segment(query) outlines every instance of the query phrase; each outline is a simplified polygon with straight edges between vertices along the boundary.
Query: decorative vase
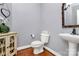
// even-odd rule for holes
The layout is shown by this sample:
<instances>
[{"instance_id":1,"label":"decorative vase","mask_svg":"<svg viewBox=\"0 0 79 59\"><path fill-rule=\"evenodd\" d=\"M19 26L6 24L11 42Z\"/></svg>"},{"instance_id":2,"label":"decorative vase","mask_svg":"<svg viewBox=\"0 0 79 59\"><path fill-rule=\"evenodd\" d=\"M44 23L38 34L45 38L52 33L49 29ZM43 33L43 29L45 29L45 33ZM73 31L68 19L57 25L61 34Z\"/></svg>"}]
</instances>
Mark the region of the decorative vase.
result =
<instances>
[{"instance_id":1,"label":"decorative vase","mask_svg":"<svg viewBox=\"0 0 79 59\"><path fill-rule=\"evenodd\" d=\"M6 23L1 23L0 26L0 33L6 33L10 31L10 28L6 25L4 24Z\"/></svg>"}]
</instances>

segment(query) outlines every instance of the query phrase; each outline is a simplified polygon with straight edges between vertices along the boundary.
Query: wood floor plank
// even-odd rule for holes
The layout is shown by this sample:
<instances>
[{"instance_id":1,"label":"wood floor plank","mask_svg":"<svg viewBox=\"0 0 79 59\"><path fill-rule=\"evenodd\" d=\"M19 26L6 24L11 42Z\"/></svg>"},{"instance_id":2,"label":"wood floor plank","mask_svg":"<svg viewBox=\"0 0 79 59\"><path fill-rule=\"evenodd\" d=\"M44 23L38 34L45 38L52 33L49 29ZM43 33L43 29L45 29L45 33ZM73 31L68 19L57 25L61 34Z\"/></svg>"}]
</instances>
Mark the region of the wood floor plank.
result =
<instances>
[{"instance_id":1,"label":"wood floor plank","mask_svg":"<svg viewBox=\"0 0 79 59\"><path fill-rule=\"evenodd\" d=\"M33 48L27 48L29 49L25 49L17 51L17 56L56 56L47 50L45 49L44 48L44 52L41 53L36 55L34 54L33 53Z\"/></svg>"}]
</instances>

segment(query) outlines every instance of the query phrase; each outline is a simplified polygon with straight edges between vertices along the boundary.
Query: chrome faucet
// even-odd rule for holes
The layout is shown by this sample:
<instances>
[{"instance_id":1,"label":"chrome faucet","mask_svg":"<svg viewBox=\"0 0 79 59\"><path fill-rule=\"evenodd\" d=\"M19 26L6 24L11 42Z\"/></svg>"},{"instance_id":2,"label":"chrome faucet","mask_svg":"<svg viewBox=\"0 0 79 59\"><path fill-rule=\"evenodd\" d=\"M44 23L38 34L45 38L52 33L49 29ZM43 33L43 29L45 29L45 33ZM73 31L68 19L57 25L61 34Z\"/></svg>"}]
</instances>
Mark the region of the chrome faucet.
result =
<instances>
[{"instance_id":1,"label":"chrome faucet","mask_svg":"<svg viewBox=\"0 0 79 59\"><path fill-rule=\"evenodd\" d=\"M74 28L73 27L72 34L76 34L76 29Z\"/></svg>"}]
</instances>

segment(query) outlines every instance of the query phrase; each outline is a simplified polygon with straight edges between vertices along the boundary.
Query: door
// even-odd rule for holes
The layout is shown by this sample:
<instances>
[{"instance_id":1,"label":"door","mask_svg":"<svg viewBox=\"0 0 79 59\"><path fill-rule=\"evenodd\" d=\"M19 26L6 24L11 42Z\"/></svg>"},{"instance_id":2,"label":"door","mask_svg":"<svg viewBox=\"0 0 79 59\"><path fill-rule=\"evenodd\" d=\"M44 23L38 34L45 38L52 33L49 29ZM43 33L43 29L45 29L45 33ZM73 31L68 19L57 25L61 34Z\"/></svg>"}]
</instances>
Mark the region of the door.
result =
<instances>
[{"instance_id":1,"label":"door","mask_svg":"<svg viewBox=\"0 0 79 59\"><path fill-rule=\"evenodd\" d=\"M14 34L10 35L8 35L7 38L7 54L8 56L12 56L16 54L16 35Z\"/></svg>"},{"instance_id":2,"label":"door","mask_svg":"<svg viewBox=\"0 0 79 59\"><path fill-rule=\"evenodd\" d=\"M2 36L4 37L0 37L0 56L6 56L6 36Z\"/></svg>"}]
</instances>

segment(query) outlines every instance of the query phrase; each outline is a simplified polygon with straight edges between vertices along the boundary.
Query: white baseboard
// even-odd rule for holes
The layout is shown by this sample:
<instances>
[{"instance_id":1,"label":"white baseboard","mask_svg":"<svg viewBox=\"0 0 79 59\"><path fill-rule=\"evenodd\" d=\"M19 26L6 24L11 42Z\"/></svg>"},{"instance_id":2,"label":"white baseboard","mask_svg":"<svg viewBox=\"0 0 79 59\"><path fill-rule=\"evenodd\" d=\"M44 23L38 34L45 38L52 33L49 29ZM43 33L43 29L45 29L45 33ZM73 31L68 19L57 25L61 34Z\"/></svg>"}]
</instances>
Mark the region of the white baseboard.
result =
<instances>
[{"instance_id":1,"label":"white baseboard","mask_svg":"<svg viewBox=\"0 0 79 59\"><path fill-rule=\"evenodd\" d=\"M23 49L30 48L32 46L28 45L26 46L18 47L17 50L22 50Z\"/></svg>"},{"instance_id":2,"label":"white baseboard","mask_svg":"<svg viewBox=\"0 0 79 59\"><path fill-rule=\"evenodd\" d=\"M43 47L48 50L50 52L56 55L57 56L63 56L53 50L49 48L46 46Z\"/></svg>"},{"instance_id":3,"label":"white baseboard","mask_svg":"<svg viewBox=\"0 0 79 59\"><path fill-rule=\"evenodd\" d=\"M60 54L51 49L46 46L43 47L48 50L50 52L56 55L57 56L62 56ZM18 47L17 50L21 50L24 49L32 47L30 46L32 45L28 45L26 46Z\"/></svg>"}]
</instances>

